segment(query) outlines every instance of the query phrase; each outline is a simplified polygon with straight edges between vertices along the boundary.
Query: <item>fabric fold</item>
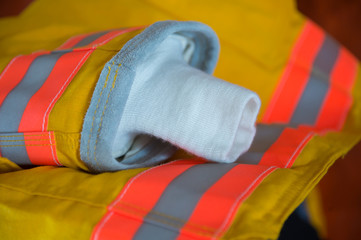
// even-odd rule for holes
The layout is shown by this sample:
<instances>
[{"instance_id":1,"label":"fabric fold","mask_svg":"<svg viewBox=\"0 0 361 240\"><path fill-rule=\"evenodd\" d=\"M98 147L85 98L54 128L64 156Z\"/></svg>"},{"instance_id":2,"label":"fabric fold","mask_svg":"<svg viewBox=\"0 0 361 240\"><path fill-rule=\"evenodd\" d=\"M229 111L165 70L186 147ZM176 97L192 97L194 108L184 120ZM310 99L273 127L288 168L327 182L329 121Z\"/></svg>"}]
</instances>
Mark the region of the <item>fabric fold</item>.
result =
<instances>
[{"instance_id":1,"label":"fabric fold","mask_svg":"<svg viewBox=\"0 0 361 240\"><path fill-rule=\"evenodd\" d=\"M81 158L95 171L108 171L149 166L161 163L171 156L177 147L212 161L223 162L232 162L248 149L255 134L255 121L260 105L260 100L256 94L246 89L214 77L210 74L214 69L218 56L219 46L217 37L211 29L201 23L166 21L153 24L128 42L116 56L106 64L102 72L93 95L87 114L84 120L81 143Z\"/></svg>"}]
</instances>

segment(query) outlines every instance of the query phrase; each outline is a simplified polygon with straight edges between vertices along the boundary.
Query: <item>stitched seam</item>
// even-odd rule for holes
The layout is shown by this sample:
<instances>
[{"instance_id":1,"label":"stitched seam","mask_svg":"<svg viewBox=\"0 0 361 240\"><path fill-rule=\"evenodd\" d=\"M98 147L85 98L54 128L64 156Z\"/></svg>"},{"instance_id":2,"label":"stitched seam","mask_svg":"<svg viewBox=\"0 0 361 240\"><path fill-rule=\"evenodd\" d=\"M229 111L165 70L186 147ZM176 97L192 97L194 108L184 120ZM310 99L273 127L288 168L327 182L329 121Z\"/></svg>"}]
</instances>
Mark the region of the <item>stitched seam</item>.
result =
<instances>
[{"instance_id":1,"label":"stitched seam","mask_svg":"<svg viewBox=\"0 0 361 240\"><path fill-rule=\"evenodd\" d=\"M98 239L98 237L100 233L106 225L109 220L114 213L111 209L112 208L120 201L122 200L122 199L126 194L128 190L135 181L140 177L144 175L150 171L163 166L170 165L171 165L180 161L182 160L175 160L167 163L156 166L143 171L130 179L127 183L122 190L121 194L108 206L108 211L105 216L101 221L97 228L96 229L94 235L94 239Z\"/></svg>"},{"instance_id":2,"label":"stitched seam","mask_svg":"<svg viewBox=\"0 0 361 240\"><path fill-rule=\"evenodd\" d=\"M28 146L54 146L54 144L43 144L39 145L33 144L35 145L29 144L31 145L0 145L0 147L13 147Z\"/></svg>"},{"instance_id":3,"label":"stitched seam","mask_svg":"<svg viewBox=\"0 0 361 240\"><path fill-rule=\"evenodd\" d=\"M138 209L146 213L153 213L153 214L179 222L179 225L183 226L183 224L186 224L192 226L196 228L200 228L204 230L205 231L213 232L218 229L207 226L204 226L199 224L193 223L183 219L166 214L158 211L150 210L146 208L142 207L129 203L123 202L125 201L120 201L119 203L130 207L131 208L136 208L132 211L138 211L135 209ZM126 210L126 208L121 206L116 206L113 208L121 210Z\"/></svg>"},{"instance_id":4,"label":"stitched seam","mask_svg":"<svg viewBox=\"0 0 361 240\"><path fill-rule=\"evenodd\" d=\"M143 175L152 169L160 167L161 166L155 166L157 167L150 168L144 171L143 171L130 179L126 184L122 190L122 194L118 197L108 206L108 210L106 214L105 218L101 219L100 225L96 228L94 235L94 239L98 239L98 237L100 233L111 217L114 213L110 209L116 205L124 196L127 192L130 187L136 179ZM166 165L170 164L173 162L168 162L170 163L163 164Z\"/></svg>"},{"instance_id":5,"label":"stitched seam","mask_svg":"<svg viewBox=\"0 0 361 240\"><path fill-rule=\"evenodd\" d=\"M117 78L118 71L121 65L121 63L120 63L117 68L116 70L112 84L112 86L108 93L107 98L105 103L104 108L101 115L99 126L98 126L96 138L94 146L94 160L97 166L99 166L96 156L96 149L98 141L99 136L100 134L100 130L102 125L103 119L107 105L108 104L110 95L115 86L116 76Z\"/></svg>"},{"instance_id":6,"label":"stitched seam","mask_svg":"<svg viewBox=\"0 0 361 240\"><path fill-rule=\"evenodd\" d=\"M62 45L54 51L61 51L67 49L72 49L74 51L83 51L96 50L96 47L106 44L107 42L96 44L95 45L91 45L92 43L89 44L82 47L74 48L73 47L67 48L63 48L63 45L65 45L66 42L70 41L71 38L70 38ZM127 31L121 33L113 37L113 39L116 37L120 36L120 35L128 33L142 29L142 27L136 28L138 27L133 27L135 28L130 28L130 31ZM107 39L108 42L112 40L112 39ZM127 28L125 28L125 30L129 29ZM118 31L120 31L119 29ZM76 35L75 37L77 37ZM92 46L89 46L90 45ZM86 47L87 46L89 47Z\"/></svg>"},{"instance_id":7,"label":"stitched seam","mask_svg":"<svg viewBox=\"0 0 361 240\"><path fill-rule=\"evenodd\" d=\"M270 70L274 69L275 67L269 65L264 63L263 61L257 58L252 54L245 48L241 48L237 45L232 43L227 39L223 39L220 35L219 37L219 41L220 41L222 46L227 46L231 48L231 50L232 50L236 51L238 55L246 56L254 62L261 66ZM142 1L145 3L159 11L160 11L174 19L183 20L181 21L189 20L186 18L182 17L182 15L178 15L171 12L164 8L163 8L157 4L152 3L147 0L148 1ZM279 63L278 65L276 67L278 67Z\"/></svg>"},{"instance_id":8,"label":"stitched seam","mask_svg":"<svg viewBox=\"0 0 361 240\"><path fill-rule=\"evenodd\" d=\"M62 86L58 92L52 100L48 106L46 111L44 114L43 118L42 131L44 131L45 127L46 117L49 117L48 113L50 108L52 108L54 101L59 99L58 98L59 94L63 91L64 87L68 84L69 80L74 76L75 71L78 71L81 63L84 63L83 60L88 58L89 56L93 51L91 50L89 50L78 63L76 67L74 68L72 72L68 77L67 79Z\"/></svg>"},{"instance_id":9,"label":"stitched seam","mask_svg":"<svg viewBox=\"0 0 361 240\"><path fill-rule=\"evenodd\" d=\"M214 233L217 229L212 227L202 225L195 223L190 222L187 220L186 220L176 217L157 211L151 210L131 203L125 202L121 200L119 203L124 205L129 207L128 208L120 206L114 206L115 209L124 210L126 210L130 208L135 208L131 211L135 212L138 211L140 215L141 210L144 213L151 213L155 215L169 219L175 221L179 222L180 227L181 227L185 224L186 224L195 228L197 228L201 229L205 231ZM149 215L146 216L149 217Z\"/></svg>"},{"instance_id":10,"label":"stitched seam","mask_svg":"<svg viewBox=\"0 0 361 240\"><path fill-rule=\"evenodd\" d=\"M81 39L76 42L75 44L76 44L82 40L83 39L92 34L93 33L83 33L85 34L80 34L73 36L72 36L66 40L63 44L55 49L56 50L61 50L68 49L70 48L71 50L72 47L64 47L68 44L73 40L78 39L76 38L81 38ZM84 37L82 38L80 37Z\"/></svg>"},{"instance_id":11,"label":"stitched seam","mask_svg":"<svg viewBox=\"0 0 361 240\"><path fill-rule=\"evenodd\" d=\"M95 34L100 33L98 32L91 32L93 33L89 33L79 34L71 37L67 40L59 47L57 49L61 50L64 49L80 49L83 47L76 48L74 48L74 46L78 43L83 39L92 35ZM77 39L78 38L82 38L73 45L73 47L65 47L63 47L67 45L66 44L70 43L73 39ZM113 32L118 31L129 29L130 28L121 28L119 29L115 29L109 32L108 33L108 34ZM93 43L90 43L84 46L82 47L88 46L92 44ZM94 40L93 42L97 41L98 39L102 37L103 36L99 37L99 38ZM113 36L110 36L110 37L105 40L108 40ZM125 31L124 33L126 33ZM92 46L94 46L93 44Z\"/></svg>"},{"instance_id":12,"label":"stitched seam","mask_svg":"<svg viewBox=\"0 0 361 240\"><path fill-rule=\"evenodd\" d=\"M87 158L89 162L90 160L90 140L92 135L94 124L95 119L98 107L101 100L101 98L103 91L105 88L108 81L109 75L110 75L111 67L113 67L115 63L115 61L113 61L111 66L109 67L108 68L108 74L107 74L105 82L101 91L99 95L95 111L94 111L93 115L91 128L87 145ZM95 158L96 153L94 150L93 156L94 154L95 162L96 160L96 156ZM97 144L98 135L97 133L96 138L96 142ZM96 145L95 143L94 149L96 150ZM128 47L123 51L125 51L130 47ZM97 130L98 133L101 130ZM97 161L96 164L98 165Z\"/></svg>"},{"instance_id":13,"label":"stitched seam","mask_svg":"<svg viewBox=\"0 0 361 240\"><path fill-rule=\"evenodd\" d=\"M339 118L338 125L336 130L341 130L345 124L346 120L347 117L350 111L351 106L354 101L353 97L352 96L349 100L348 98L348 102L346 106L343 110L344 110L344 112Z\"/></svg>"},{"instance_id":14,"label":"stitched seam","mask_svg":"<svg viewBox=\"0 0 361 240\"><path fill-rule=\"evenodd\" d=\"M222 226L219 228L214 228L193 223L189 222L186 220L181 219L171 216L155 211L150 210L149 212L169 219L174 220L179 222L179 224L170 223L160 219L153 217L148 214L146 217L162 224L178 228L183 228L190 232L196 233L200 235L208 236L212 236L214 237L220 234L220 233L225 226L231 216L231 213L233 213L236 205L245 195L249 193L252 188L257 182L260 179L265 175L267 175L277 169L275 166L271 166L260 174L239 196L230 210L228 215ZM119 200L118 203L130 206L135 208L137 208L133 210L120 206L112 206L116 209L122 210L142 217L143 220L145 220L143 214L136 210L136 209L142 210L148 213L147 209L136 205ZM197 230L191 229L190 226L193 226L194 228L198 228ZM212 232L210 233L199 232L203 230L203 231ZM185 226L182 224L186 224Z\"/></svg>"},{"instance_id":15,"label":"stitched seam","mask_svg":"<svg viewBox=\"0 0 361 240\"><path fill-rule=\"evenodd\" d=\"M23 136L23 134L15 135L0 135L0 139L2 136L3 138L18 137L31 137L35 136L33 137L38 136L45 137L49 136L46 134L32 135L27 135L25 132Z\"/></svg>"},{"instance_id":16,"label":"stitched seam","mask_svg":"<svg viewBox=\"0 0 361 240\"><path fill-rule=\"evenodd\" d=\"M295 160L300 154L300 153L302 150L306 145L311 138L312 136L313 138L314 132L312 131L306 135L298 145L297 147L292 154L292 155L288 160L288 162L282 167L284 168L288 168L292 167L293 164Z\"/></svg>"},{"instance_id":17,"label":"stitched seam","mask_svg":"<svg viewBox=\"0 0 361 240\"><path fill-rule=\"evenodd\" d=\"M54 163L59 166L63 165L61 164L60 163L58 159L57 160L56 154L54 154L53 144L52 139L53 133L52 135L50 131L49 134L49 138L50 144L52 144L50 147ZM56 147L55 143L54 146Z\"/></svg>"},{"instance_id":18,"label":"stitched seam","mask_svg":"<svg viewBox=\"0 0 361 240\"><path fill-rule=\"evenodd\" d=\"M300 49L304 44L306 38L309 33L309 28L307 28L306 23L301 27L304 29L301 29L299 37L293 45L289 59L289 61L286 66L284 70L282 71L281 76L278 83L271 96L272 96L271 101L268 105L266 109L265 113L263 117L263 121L268 121L268 120L273 113L274 110L278 104L278 100L283 92L284 86L288 81L290 77L291 68L296 64L295 59L297 59L296 55L298 56ZM310 67L307 67L306 70L310 70Z\"/></svg>"},{"instance_id":19,"label":"stitched seam","mask_svg":"<svg viewBox=\"0 0 361 240\"><path fill-rule=\"evenodd\" d=\"M94 126L95 117L98 109L101 98L102 95L104 90L107 86L108 81L111 69L111 68L114 64L114 61L113 61L111 66L109 67L108 65L108 72L106 77L105 82L99 95L99 96L95 110L93 114L93 116L91 126L90 132L87 144L87 158L89 162L90 160L90 142Z\"/></svg>"}]
</instances>

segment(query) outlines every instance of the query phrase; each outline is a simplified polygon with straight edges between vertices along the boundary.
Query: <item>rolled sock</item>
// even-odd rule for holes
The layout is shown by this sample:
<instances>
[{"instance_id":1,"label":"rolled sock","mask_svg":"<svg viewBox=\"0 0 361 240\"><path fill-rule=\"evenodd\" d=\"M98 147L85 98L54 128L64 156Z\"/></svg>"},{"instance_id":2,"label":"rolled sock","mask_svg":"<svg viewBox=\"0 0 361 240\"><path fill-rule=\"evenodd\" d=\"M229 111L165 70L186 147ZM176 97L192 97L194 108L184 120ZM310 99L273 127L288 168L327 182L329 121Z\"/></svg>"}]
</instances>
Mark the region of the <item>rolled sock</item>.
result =
<instances>
[{"instance_id":1,"label":"rolled sock","mask_svg":"<svg viewBox=\"0 0 361 240\"><path fill-rule=\"evenodd\" d=\"M155 51L145 56L144 61L137 66L135 79L120 122L113 147L113 153L115 157L124 156L129 150L133 151L144 146L148 134L169 142L194 154L213 161L224 162L233 162L250 147L255 134L255 123L260 105L260 101L257 95L249 90L214 77L191 66L186 61L193 46L184 36L172 35L165 40L160 45ZM140 133L145 139L139 140ZM138 136L137 141L133 140Z\"/></svg>"}]
</instances>

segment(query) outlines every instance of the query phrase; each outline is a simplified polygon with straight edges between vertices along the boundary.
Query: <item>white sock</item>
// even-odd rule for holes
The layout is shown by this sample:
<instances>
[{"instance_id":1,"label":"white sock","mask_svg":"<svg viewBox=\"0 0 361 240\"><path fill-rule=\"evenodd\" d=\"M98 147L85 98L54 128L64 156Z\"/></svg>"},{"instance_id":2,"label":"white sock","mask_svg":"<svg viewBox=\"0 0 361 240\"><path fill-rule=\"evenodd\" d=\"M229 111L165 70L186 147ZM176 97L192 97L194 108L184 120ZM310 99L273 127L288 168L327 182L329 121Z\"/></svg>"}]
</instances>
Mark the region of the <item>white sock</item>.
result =
<instances>
[{"instance_id":1,"label":"white sock","mask_svg":"<svg viewBox=\"0 0 361 240\"><path fill-rule=\"evenodd\" d=\"M149 134L167 141L194 154L210 160L221 162L233 162L249 148L255 134L255 123L260 105L260 100L254 92L219 79L188 65L186 61L192 54L192 42L181 35L171 35L154 52L147 55L142 63L137 66L135 79L120 122L113 148L114 157L124 156L129 150L135 151L147 142L146 136L133 142L136 136L140 134Z\"/></svg>"}]
</instances>

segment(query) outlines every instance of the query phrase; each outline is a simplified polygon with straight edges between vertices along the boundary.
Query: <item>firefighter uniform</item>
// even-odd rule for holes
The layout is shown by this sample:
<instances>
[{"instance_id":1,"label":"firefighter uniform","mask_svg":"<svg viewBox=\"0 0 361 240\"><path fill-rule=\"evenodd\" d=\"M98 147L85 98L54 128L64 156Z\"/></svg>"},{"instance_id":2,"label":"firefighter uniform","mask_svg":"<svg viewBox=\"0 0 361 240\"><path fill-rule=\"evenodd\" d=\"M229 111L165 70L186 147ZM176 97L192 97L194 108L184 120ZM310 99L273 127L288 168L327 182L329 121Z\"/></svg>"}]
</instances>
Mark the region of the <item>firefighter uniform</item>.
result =
<instances>
[{"instance_id":1,"label":"firefighter uniform","mask_svg":"<svg viewBox=\"0 0 361 240\"><path fill-rule=\"evenodd\" d=\"M336 159L345 154L361 139L361 101L359 65L355 57L311 21L300 15L292 1L221 3L215 0L205 3L190 1L170 1L166 2L148 1L52 1L38 0L31 4L19 17L0 19L0 105L0 230L2 239L259 239L276 239L285 219L306 197ZM170 20L197 20L210 26L220 37L221 54L215 72L217 77L247 88L259 94L262 102L255 138L249 150L233 163L211 163L204 159L179 151L164 164L156 166L95 174L91 171L110 170L97 167L107 153L101 145L101 136L110 126L106 116L116 109L113 104L112 93L125 82L127 70L119 71L123 60L131 62L137 55L118 59L119 54L139 49L148 38L139 38L155 21ZM190 26L169 26L165 24L160 31L152 34L157 37L163 30L187 32L192 39L203 39L198 35L213 35L208 28L198 32ZM211 51L198 54L210 58L200 68L210 72L215 65ZM25 169L20 166L31 165L48 165ZM199 45L214 46L211 39ZM149 158L158 154L147 152Z\"/></svg>"}]
</instances>

